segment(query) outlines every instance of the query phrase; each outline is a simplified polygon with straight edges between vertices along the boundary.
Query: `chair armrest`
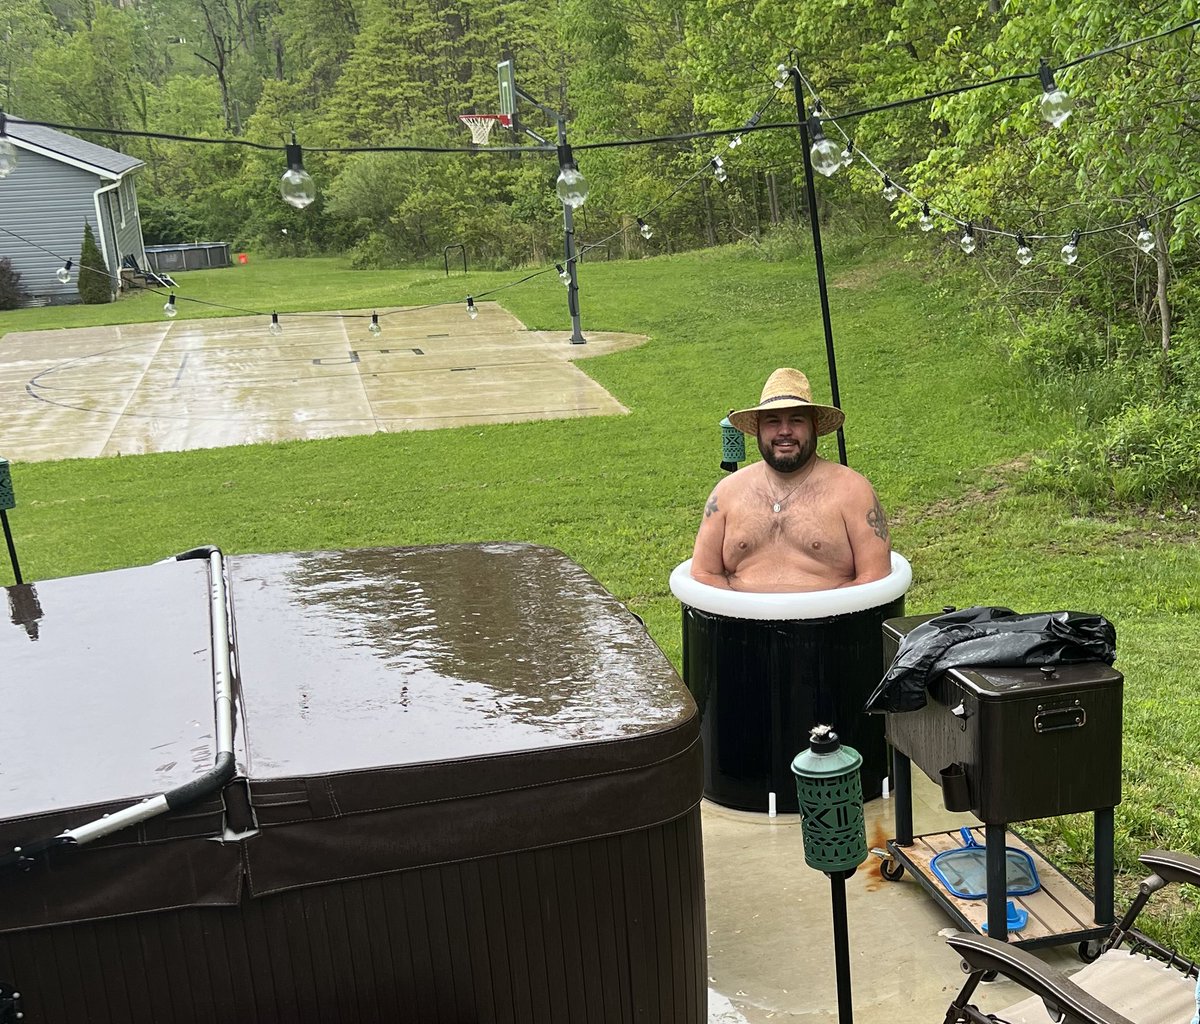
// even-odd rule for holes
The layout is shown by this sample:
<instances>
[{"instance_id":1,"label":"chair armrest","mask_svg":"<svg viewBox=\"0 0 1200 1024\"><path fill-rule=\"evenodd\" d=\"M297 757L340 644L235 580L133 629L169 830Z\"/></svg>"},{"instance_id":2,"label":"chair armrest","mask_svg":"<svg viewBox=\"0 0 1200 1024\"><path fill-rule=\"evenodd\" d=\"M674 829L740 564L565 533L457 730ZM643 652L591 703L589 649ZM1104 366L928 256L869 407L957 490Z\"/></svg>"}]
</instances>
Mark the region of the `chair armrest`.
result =
<instances>
[{"instance_id":1,"label":"chair armrest","mask_svg":"<svg viewBox=\"0 0 1200 1024\"><path fill-rule=\"evenodd\" d=\"M1065 975L1023 949L988 937L964 933L958 933L947 938L948 943L974 971L994 971L1012 980L1045 1002L1052 1018L1061 1013L1069 1020L1091 1024L1132 1024L1128 1020L1076 985Z\"/></svg>"},{"instance_id":2,"label":"chair armrest","mask_svg":"<svg viewBox=\"0 0 1200 1024\"><path fill-rule=\"evenodd\" d=\"M1185 883L1200 886L1200 858L1181 853L1153 850L1140 855L1138 860L1165 881L1172 883Z\"/></svg>"}]
</instances>

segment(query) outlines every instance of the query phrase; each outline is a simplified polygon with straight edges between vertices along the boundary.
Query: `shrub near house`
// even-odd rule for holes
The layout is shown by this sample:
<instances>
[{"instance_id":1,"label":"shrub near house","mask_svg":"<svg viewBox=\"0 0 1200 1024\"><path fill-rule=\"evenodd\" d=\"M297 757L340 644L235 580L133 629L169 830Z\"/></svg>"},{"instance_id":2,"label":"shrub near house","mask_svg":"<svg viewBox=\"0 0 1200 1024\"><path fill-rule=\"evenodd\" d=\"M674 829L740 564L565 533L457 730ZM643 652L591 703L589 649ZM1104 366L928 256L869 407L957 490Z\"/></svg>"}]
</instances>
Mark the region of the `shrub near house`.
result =
<instances>
[{"instance_id":1,"label":"shrub near house","mask_svg":"<svg viewBox=\"0 0 1200 1024\"><path fill-rule=\"evenodd\" d=\"M85 222L81 252L78 280L78 288L81 300L86 304L99 304L111 302L113 297L111 281L105 260L95 240L91 225Z\"/></svg>"},{"instance_id":2,"label":"shrub near house","mask_svg":"<svg viewBox=\"0 0 1200 1024\"><path fill-rule=\"evenodd\" d=\"M19 308L26 295L20 284L21 274L12 267L11 259L5 258L0 258L0 310L10 310Z\"/></svg>"}]
</instances>

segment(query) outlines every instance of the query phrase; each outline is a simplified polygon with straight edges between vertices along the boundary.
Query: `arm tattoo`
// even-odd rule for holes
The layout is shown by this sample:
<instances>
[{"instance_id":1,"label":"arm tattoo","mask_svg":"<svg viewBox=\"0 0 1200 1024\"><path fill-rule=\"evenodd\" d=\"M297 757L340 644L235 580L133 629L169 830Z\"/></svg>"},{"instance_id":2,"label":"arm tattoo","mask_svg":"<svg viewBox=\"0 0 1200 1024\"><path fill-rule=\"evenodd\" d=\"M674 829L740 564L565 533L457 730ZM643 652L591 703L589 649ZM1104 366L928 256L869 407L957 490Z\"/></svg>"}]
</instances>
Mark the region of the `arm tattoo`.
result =
<instances>
[{"instance_id":1,"label":"arm tattoo","mask_svg":"<svg viewBox=\"0 0 1200 1024\"><path fill-rule=\"evenodd\" d=\"M868 524L879 538L885 542L889 540L889 530L886 516L876 496L873 506L866 514L866 519Z\"/></svg>"},{"instance_id":2,"label":"arm tattoo","mask_svg":"<svg viewBox=\"0 0 1200 1024\"><path fill-rule=\"evenodd\" d=\"M718 511L717 500L715 490L710 496L706 505L704 514L706 519L707 518Z\"/></svg>"}]
</instances>

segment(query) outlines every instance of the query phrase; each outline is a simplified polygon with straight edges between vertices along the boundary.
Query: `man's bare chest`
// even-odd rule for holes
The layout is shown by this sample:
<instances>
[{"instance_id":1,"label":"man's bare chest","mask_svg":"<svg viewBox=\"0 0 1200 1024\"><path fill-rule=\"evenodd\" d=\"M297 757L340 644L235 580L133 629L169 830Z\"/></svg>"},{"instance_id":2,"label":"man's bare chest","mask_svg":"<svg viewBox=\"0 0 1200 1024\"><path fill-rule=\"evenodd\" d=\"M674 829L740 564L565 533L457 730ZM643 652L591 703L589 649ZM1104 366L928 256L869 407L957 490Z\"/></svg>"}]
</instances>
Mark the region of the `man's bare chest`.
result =
<instances>
[{"instance_id":1,"label":"man's bare chest","mask_svg":"<svg viewBox=\"0 0 1200 1024\"><path fill-rule=\"evenodd\" d=\"M801 557L831 564L841 563L850 555L850 544L842 516L837 509L808 506L783 507L776 513L771 502L765 501L758 507L752 506L739 510L728 518L725 533L724 553L727 565L733 568L743 559L756 556Z\"/></svg>"}]
</instances>

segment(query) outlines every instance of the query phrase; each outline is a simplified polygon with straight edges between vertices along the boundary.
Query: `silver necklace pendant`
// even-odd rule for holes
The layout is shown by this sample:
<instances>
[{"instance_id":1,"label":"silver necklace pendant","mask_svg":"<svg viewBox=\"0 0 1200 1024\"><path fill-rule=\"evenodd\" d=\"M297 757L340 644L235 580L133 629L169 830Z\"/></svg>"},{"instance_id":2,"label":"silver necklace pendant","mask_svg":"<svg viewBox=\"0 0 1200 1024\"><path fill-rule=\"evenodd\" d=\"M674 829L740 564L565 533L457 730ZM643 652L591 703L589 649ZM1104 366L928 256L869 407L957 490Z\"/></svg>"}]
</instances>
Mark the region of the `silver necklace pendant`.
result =
<instances>
[{"instance_id":1,"label":"silver necklace pendant","mask_svg":"<svg viewBox=\"0 0 1200 1024\"><path fill-rule=\"evenodd\" d=\"M778 514L781 510L781 506L777 501L773 506L773 511Z\"/></svg>"}]
</instances>

